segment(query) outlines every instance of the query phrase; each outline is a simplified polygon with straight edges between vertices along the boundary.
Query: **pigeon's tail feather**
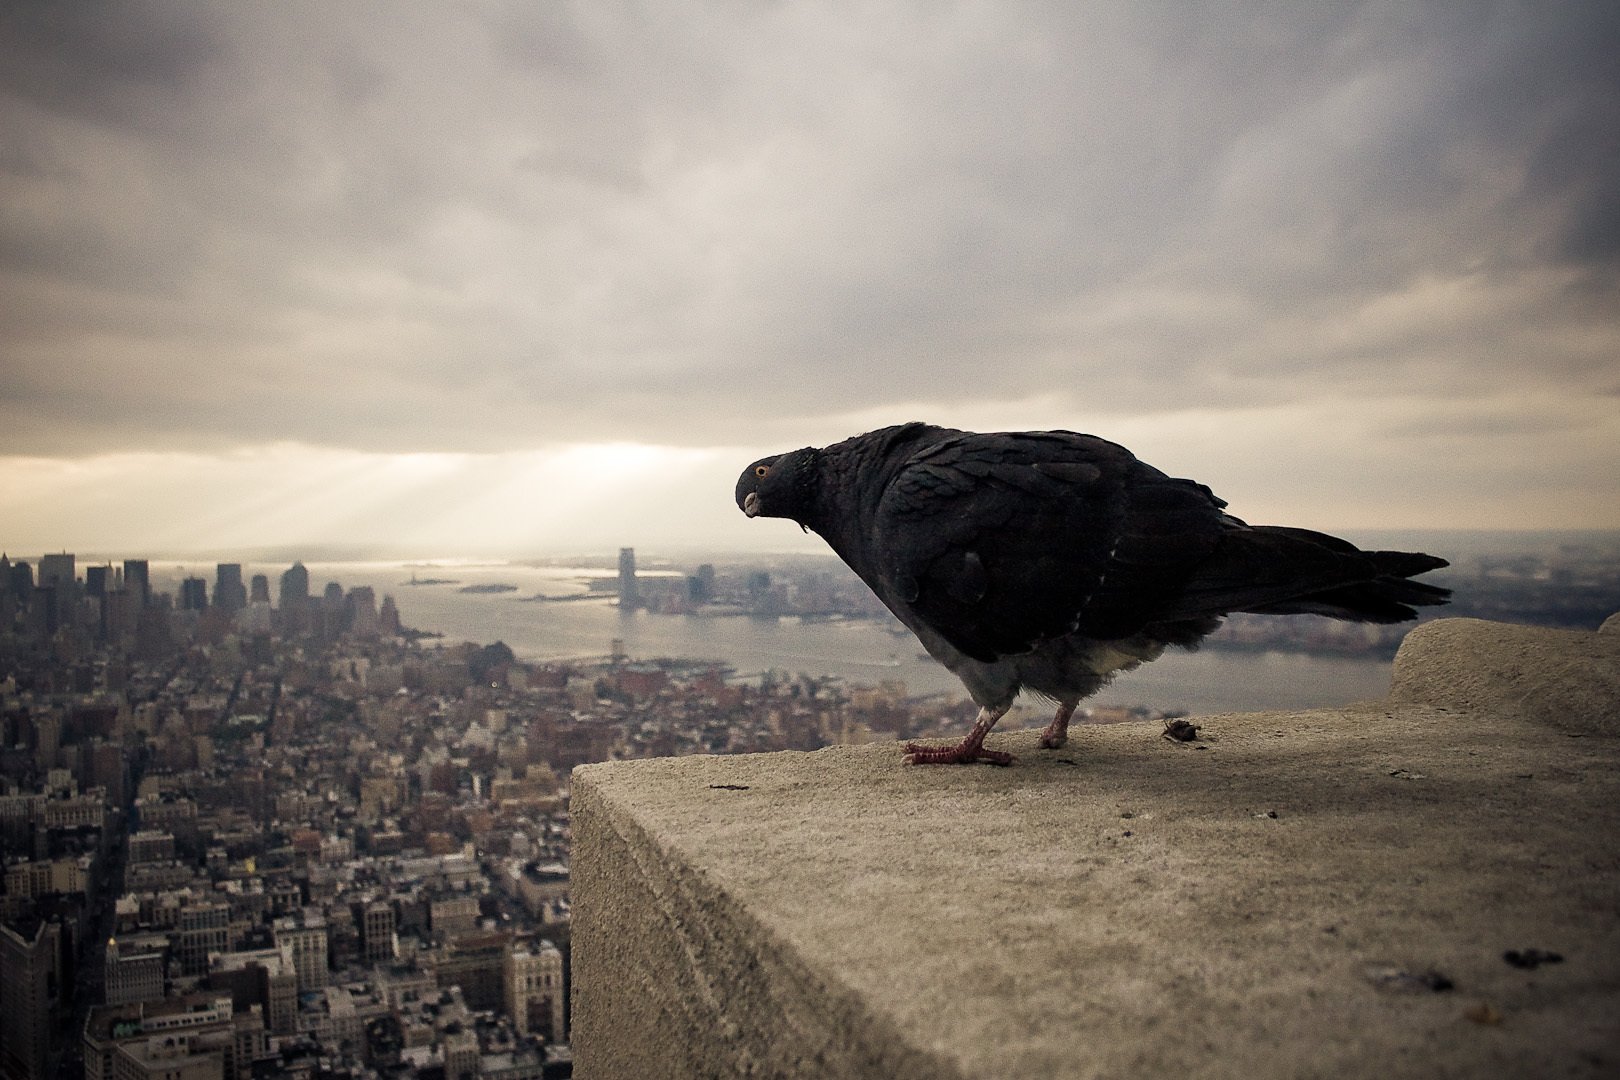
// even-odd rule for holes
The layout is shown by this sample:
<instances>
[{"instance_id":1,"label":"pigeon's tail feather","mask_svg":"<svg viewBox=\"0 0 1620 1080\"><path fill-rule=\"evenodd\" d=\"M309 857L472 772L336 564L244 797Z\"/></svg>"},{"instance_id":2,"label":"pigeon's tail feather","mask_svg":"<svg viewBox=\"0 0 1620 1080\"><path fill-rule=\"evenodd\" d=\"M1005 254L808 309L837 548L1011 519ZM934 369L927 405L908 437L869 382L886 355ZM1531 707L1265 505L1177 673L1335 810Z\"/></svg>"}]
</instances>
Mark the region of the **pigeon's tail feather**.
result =
<instances>
[{"instance_id":1,"label":"pigeon's tail feather","mask_svg":"<svg viewBox=\"0 0 1620 1080\"><path fill-rule=\"evenodd\" d=\"M1304 595L1286 601L1250 607L1241 610L1261 614L1317 614L1348 621L1379 623L1398 623L1417 618L1416 607L1440 605L1448 602L1451 590L1398 578L1381 578L1375 580Z\"/></svg>"},{"instance_id":2,"label":"pigeon's tail feather","mask_svg":"<svg viewBox=\"0 0 1620 1080\"><path fill-rule=\"evenodd\" d=\"M1417 618L1417 608L1447 603L1450 590L1410 579L1414 576L1449 565L1444 559L1418 552L1362 551L1346 540L1309 530L1268 526L1252 527L1233 521L1215 554L1200 567L1164 615L1175 617L1242 612L1262 614L1317 614L1348 621L1394 623Z\"/></svg>"},{"instance_id":3,"label":"pigeon's tail feather","mask_svg":"<svg viewBox=\"0 0 1620 1080\"><path fill-rule=\"evenodd\" d=\"M1248 612L1264 614L1318 614L1342 620L1378 623L1398 623L1419 617L1415 608L1447 604L1452 590L1410 578L1449 565L1445 559L1424 553L1392 551L1362 551L1338 538L1303 530L1260 527L1254 531L1285 534L1288 540L1317 546L1346 556L1346 569L1359 564L1361 571L1346 581L1293 596L1242 608Z\"/></svg>"}]
</instances>

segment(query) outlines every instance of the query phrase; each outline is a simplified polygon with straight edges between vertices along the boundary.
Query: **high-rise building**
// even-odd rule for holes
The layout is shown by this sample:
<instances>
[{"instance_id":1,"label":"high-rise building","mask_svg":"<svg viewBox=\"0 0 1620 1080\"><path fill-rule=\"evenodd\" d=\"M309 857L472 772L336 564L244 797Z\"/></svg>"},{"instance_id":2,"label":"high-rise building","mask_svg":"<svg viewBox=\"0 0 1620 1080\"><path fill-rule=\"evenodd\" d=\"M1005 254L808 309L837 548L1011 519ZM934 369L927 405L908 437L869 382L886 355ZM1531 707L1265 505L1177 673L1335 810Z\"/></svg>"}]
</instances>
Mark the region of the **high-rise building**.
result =
<instances>
[{"instance_id":1,"label":"high-rise building","mask_svg":"<svg viewBox=\"0 0 1620 1080\"><path fill-rule=\"evenodd\" d=\"M61 613L64 606L62 591L54 584L41 584L34 587L29 595L26 615L28 634L37 640L43 640L53 636L61 625Z\"/></svg>"},{"instance_id":2,"label":"high-rise building","mask_svg":"<svg viewBox=\"0 0 1620 1080\"><path fill-rule=\"evenodd\" d=\"M346 603L346 622L352 635L363 638L374 638L378 635L379 617L374 590L369 586L356 586L348 593Z\"/></svg>"},{"instance_id":3,"label":"high-rise building","mask_svg":"<svg viewBox=\"0 0 1620 1080\"><path fill-rule=\"evenodd\" d=\"M149 561L144 559L126 559L123 566L124 586L133 595L135 608L143 608L151 605L151 595Z\"/></svg>"},{"instance_id":4,"label":"high-rise building","mask_svg":"<svg viewBox=\"0 0 1620 1080\"><path fill-rule=\"evenodd\" d=\"M114 586L114 571L110 564L95 566L87 566L85 572L83 594L90 602L94 620L94 629L96 640L105 643L108 639L107 606L107 596Z\"/></svg>"},{"instance_id":5,"label":"high-rise building","mask_svg":"<svg viewBox=\"0 0 1620 1080\"><path fill-rule=\"evenodd\" d=\"M241 565L237 563L218 563L216 567L216 582L214 590L214 605L217 609L227 612L240 611L247 604L247 594L243 582Z\"/></svg>"},{"instance_id":6,"label":"high-rise building","mask_svg":"<svg viewBox=\"0 0 1620 1080\"><path fill-rule=\"evenodd\" d=\"M161 1000L165 993L164 979L167 938L160 934L139 934L109 941L105 952L104 993L106 1004L121 1004L133 1002Z\"/></svg>"},{"instance_id":7,"label":"high-rise building","mask_svg":"<svg viewBox=\"0 0 1620 1080\"><path fill-rule=\"evenodd\" d=\"M38 569L38 577L30 607L31 631L38 637L54 635L59 628L75 626L78 589L76 574L76 557L70 553L42 555Z\"/></svg>"},{"instance_id":8,"label":"high-rise building","mask_svg":"<svg viewBox=\"0 0 1620 1080\"><path fill-rule=\"evenodd\" d=\"M180 609L188 611L205 611L208 605L206 580L200 577L188 577L182 581L180 589Z\"/></svg>"},{"instance_id":9,"label":"high-rise building","mask_svg":"<svg viewBox=\"0 0 1620 1080\"><path fill-rule=\"evenodd\" d=\"M291 945L285 943L270 948L222 953L210 958L209 986L230 990L234 1009L244 1011L255 1005L259 1006L270 1032L289 1035L297 1028L297 976Z\"/></svg>"},{"instance_id":10,"label":"high-rise building","mask_svg":"<svg viewBox=\"0 0 1620 1080\"><path fill-rule=\"evenodd\" d=\"M619 557L619 597L621 610L633 610L640 607L641 602L636 575L636 564L634 548L620 548Z\"/></svg>"},{"instance_id":11,"label":"high-rise building","mask_svg":"<svg viewBox=\"0 0 1620 1080\"><path fill-rule=\"evenodd\" d=\"M396 915L393 906L386 901L378 900L365 905L360 921L362 944L365 959L372 961L392 959L396 953L395 939Z\"/></svg>"},{"instance_id":12,"label":"high-rise building","mask_svg":"<svg viewBox=\"0 0 1620 1080\"><path fill-rule=\"evenodd\" d=\"M279 579L278 616L277 623L281 633L291 636L297 636L310 631L311 613L308 571L301 562L295 562L290 568L282 573Z\"/></svg>"},{"instance_id":13,"label":"high-rise building","mask_svg":"<svg viewBox=\"0 0 1620 1080\"><path fill-rule=\"evenodd\" d=\"M41 586L55 584L63 594L70 592L76 584L76 556L68 553L42 555L40 560L38 582Z\"/></svg>"},{"instance_id":14,"label":"high-rise building","mask_svg":"<svg viewBox=\"0 0 1620 1080\"><path fill-rule=\"evenodd\" d=\"M297 913L279 918L273 923L273 939L276 945L291 944L299 994L326 986L328 981L328 930L325 918L318 909L306 908Z\"/></svg>"},{"instance_id":15,"label":"high-rise building","mask_svg":"<svg viewBox=\"0 0 1620 1080\"><path fill-rule=\"evenodd\" d=\"M83 786L87 788L100 787L105 789L110 805L123 806L128 788L129 776L129 760L125 755L120 736L115 733L113 738L80 739L79 757Z\"/></svg>"},{"instance_id":16,"label":"high-rise building","mask_svg":"<svg viewBox=\"0 0 1620 1080\"><path fill-rule=\"evenodd\" d=\"M771 577L768 571L752 571L747 578L747 588L750 610L759 613L769 613L771 606Z\"/></svg>"},{"instance_id":17,"label":"high-rise building","mask_svg":"<svg viewBox=\"0 0 1620 1080\"><path fill-rule=\"evenodd\" d=\"M197 975L207 970L210 953L225 952L229 943L231 906L225 901L191 903L180 909L178 933L175 937L175 952L185 975Z\"/></svg>"},{"instance_id":18,"label":"high-rise building","mask_svg":"<svg viewBox=\"0 0 1620 1080\"><path fill-rule=\"evenodd\" d=\"M60 926L32 918L23 926L0 923L0 1075L10 1080L41 1080L53 1074L53 1049L51 1043L52 979Z\"/></svg>"},{"instance_id":19,"label":"high-rise building","mask_svg":"<svg viewBox=\"0 0 1620 1080\"><path fill-rule=\"evenodd\" d=\"M436 981L440 987L459 986L470 1009L500 1009L505 999L505 983L506 957L511 948L508 936L502 932L481 933L456 937L444 945L430 951L421 962L433 972Z\"/></svg>"},{"instance_id":20,"label":"high-rise building","mask_svg":"<svg viewBox=\"0 0 1620 1080\"><path fill-rule=\"evenodd\" d=\"M31 565L25 561L19 560L10 564L10 591L19 603L25 603L34 586L34 577Z\"/></svg>"},{"instance_id":21,"label":"high-rise building","mask_svg":"<svg viewBox=\"0 0 1620 1080\"><path fill-rule=\"evenodd\" d=\"M308 571L301 562L295 562L290 568L282 573L279 582L279 607L285 611L291 608L304 606L308 602L310 581Z\"/></svg>"},{"instance_id":22,"label":"high-rise building","mask_svg":"<svg viewBox=\"0 0 1620 1080\"><path fill-rule=\"evenodd\" d=\"M268 1048L263 1013L258 1009L235 1010L230 994L215 990L167 998L160 1001L93 1006L83 1027L84 1073L86 1080L243 1080L253 1075L253 1061L264 1056Z\"/></svg>"},{"instance_id":23,"label":"high-rise building","mask_svg":"<svg viewBox=\"0 0 1620 1080\"><path fill-rule=\"evenodd\" d=\"M463 893L431 899L429 903L429 924L435 935L446 938L473 932L477 926L480 910L477 896Z\"/></svg>"},{"instance_id":24,"label":"high-rise building","mask_svg":"<svg viewBox=\"0 0 1620 1080\"><path fill-rule=\"evenodd\" d=\"M506 1009L518 1031L523 1034L541 1035L551 1042L566 1042L564 1026L563 963L560 951L548 941L541 940L529 946L515 946L507 956L504 970Z\"/></svg>"},{"instance_id":25,"label":"high-rise building","mask_svg":"<svg viewBox=\"0 0 1620 1080\"><path fill-rule=\"evenodd\" d=\"M9 631L21 613L26 611L33 584L31 568L23 561L12 563L8 557L0 556L0 631Z\"/></svg>"},{"instance_id":26,"label":"high-rise building","mask_svg":"<svg viewBox=\"0 0 1620 1080\"><path fill-rule=\"evenodd\" d=\"M227 1070L226 1039L186 1035L178 1036L166 1033L142 1039L128 1039L118 1044L113 1055L113 1076L118 1080L225 1080Z\"/></svg>"},{"instance_id":27,"label":"high-rise building","mask_svg":"<svg viewBox=\"0 0 1620 1080\"><path fill-rule=\"evenodd\" d=\"M31 718L36 765L43 771L55 768L61 745L61 731L62 717L57 714L46 712Z\"/></svg>"},{"instance_id":28,"label":"high-rise building","mask_svg":"<svg viewBox=\"0 0 1620 1080\"><path fill-rule=\"evenodd\" d=\"M453 1034L448 1034L442 1038L444 1061L444 1074L448 1080L468 1080L478 1075L480 1055L478 1037L474 1032L463 1029Z\"/></svg>"},{"instance_id":29,"label":"high-rise building","mask_svg":"<svg viewBox=\"0 0 1620 1080\"><path fill-rule=\"evenodd\" d=\"M697 573L688 577L688 599L695 604L707 603L715 599L715 567L707 563L699 566Z\"/></svg>"},{"instance_id":30,"label":"high-rise building","mask_svg":"<svg viewBox=\"0 0 1620 1080\"><path fill-rule=\"evenodd\" d=\"M252 577L250 592L248 599L249 603L270 603L269 584L267 575L257 574Z\"/></svg>"},{"instance_id":31,"label":"high-rise building","mask_svg":"<svg viewBox=\"0 0 1620 1080\"><path fill-rule=\"evenodd\" d=\"M400 636L402 629L402 625L396 603L392 595L384 595L379 611L379 629L382 634L390 636Z\"/></svg>"},{"instance_id":32,"label":"high-rise building","mask_svg":"<svg viewBox=\"0 0 1620 1080\"><path fill-rule=\"evenodd\" d=\"M105 639L111 644L122 645L134 637L138 623L138 612L136 606L140 600L129 590L121 587L112 589L103 599L102 612L102 621Z\"/></svg>"}]
</instances>

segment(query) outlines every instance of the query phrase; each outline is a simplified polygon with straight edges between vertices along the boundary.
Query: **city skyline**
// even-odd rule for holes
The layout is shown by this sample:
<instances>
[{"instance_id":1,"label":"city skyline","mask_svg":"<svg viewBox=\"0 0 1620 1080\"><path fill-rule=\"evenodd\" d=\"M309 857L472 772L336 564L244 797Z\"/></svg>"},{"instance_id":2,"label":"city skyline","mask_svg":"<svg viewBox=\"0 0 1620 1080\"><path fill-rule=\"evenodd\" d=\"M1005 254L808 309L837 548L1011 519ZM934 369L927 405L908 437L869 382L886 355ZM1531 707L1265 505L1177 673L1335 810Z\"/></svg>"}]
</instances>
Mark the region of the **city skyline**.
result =
<instances>
[{"instance_id":1,"label":"city skyline","mask_svg":"<svg viewBox=\"0 0 1620 1080\"><path fill-rule=\"evenodd\" d=\"M1620 166L1619 12L1601 3L1457 9L1374 4L1280 11L1257 4L1160 14L1136 5L508 5L400 10L118 3L0 9L0 490L0 544L13 552L341 550L405 557L511 557L618 549L819 550L816 537L744 521L730 500L737 471L754 458L914 418L979 430L1063 427L1110 437L1165 471L1206 482L1246 520L1345 531L1385 528L1620 528L1620 295L1614 210Z\"/></svg>"}]
</instances>

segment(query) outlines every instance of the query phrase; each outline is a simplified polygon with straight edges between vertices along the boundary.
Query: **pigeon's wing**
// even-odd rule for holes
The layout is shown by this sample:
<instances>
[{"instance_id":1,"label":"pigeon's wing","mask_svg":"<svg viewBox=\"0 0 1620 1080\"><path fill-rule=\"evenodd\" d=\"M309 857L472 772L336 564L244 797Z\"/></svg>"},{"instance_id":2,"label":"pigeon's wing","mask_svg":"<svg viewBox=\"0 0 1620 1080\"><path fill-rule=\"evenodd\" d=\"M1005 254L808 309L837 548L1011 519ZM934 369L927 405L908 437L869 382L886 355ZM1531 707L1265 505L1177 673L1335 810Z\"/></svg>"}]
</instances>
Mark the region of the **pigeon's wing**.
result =
<instances>
[{"instance_id":1,"label":"pigeon's wing","mask_svg":"<svg viewBox=\"0 0 1620 1080\"><path fill-rule=\"evenodd\" d=\"M890 594L964 654L985 661L1028 651L1041 641L1077 631L1095 637L1122 637L1142 628L1216 545L1222 519L1220 501L1201 485L1166 477L1112 442L1068 432L957 435L919 453L891 480L878 506L874 524L874 550Z\"/></svg>"}]
</instances>

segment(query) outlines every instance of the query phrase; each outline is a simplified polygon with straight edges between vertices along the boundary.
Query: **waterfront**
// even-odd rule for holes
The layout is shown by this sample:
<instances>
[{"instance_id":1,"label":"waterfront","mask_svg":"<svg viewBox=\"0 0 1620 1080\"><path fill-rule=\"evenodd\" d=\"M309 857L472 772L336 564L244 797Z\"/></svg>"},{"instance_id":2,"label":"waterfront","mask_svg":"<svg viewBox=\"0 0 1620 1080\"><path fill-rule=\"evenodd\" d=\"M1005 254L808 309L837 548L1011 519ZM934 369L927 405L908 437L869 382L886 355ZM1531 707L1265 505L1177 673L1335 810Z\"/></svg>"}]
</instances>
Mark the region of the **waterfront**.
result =
<instances>
[{"instance_id":1,"label":"waterfront","mask_svg":"<svg viewBox=\"0 0 1620 1080\"><path fill-rule=\"evenodd\" d=\"M630 659L674 657L718 660L745 677L770 669L840 677L853 683L904 682L909 693L963 696L959 682L921 652L917 642L894 621L865 619L822 621L731 616L667 615L639 611L623 614L608 596L564 602L532 601L536 594L557 598L585 595L589 578L612 576L603 567L437 562L309 562L312 588L318 594L327 582L372 587L378 596L393 595L405 625L442 634L444 643L504 641L522 659L540 661L603 656L618 639ZM1389 685L1388 659L1206 650L1191 653L1172 651L1159 661L1123 675L1091 700L1094 704L1135 705L1200 713L1323 707L1382 697ZM188 573L212 573L212 566L154 562L154 584L166 588ZM243 574L265 573L273 582L286 566L249 564ZM516 586L507 592L465 592L466 587L497 584ZM410 584L412 576L440 584Z\"/></svg>"},{"instance_id":2,"label":"waterfront","mask_svg":"<svg viewBox=\"0 0 1620 1080\"><path fill-rule=\"evenodd\" d=\"M404 625L442 635L443 643L503 641L526 661L557 661L606 655L618 639L630 659L685 658L718 660L745 678L772 669L870 684L899 679L911 694L963 694L954 677L920 653L918 643L891 618L832 620L620 612L609 591L592 593L591 581L616 577L616 563L607 555L548 563L455 560L307 561L312 590L318 595L332 581L346 589L369 585L379 598L392 594ZM1352 533L1348 538L1370 548L1433 551L1454 564L1432 579L1457 589L1456 602L1443 614L1591 629L1620 606L1620 534L1610 531L1554 532L1385 531ZM1207 713L1325 707L1381 698L1388 690L1391 666L1387 656L1207 649L1191 654L1178 651L1115 680L1093 703ZM153 587L174 594L184 576L215 577L215 560L152 561ZM683 577L702 559L677 564L649 558L639 569L640 578ZM842 572L829 556L824 567L803 556L774 568L786 576ZM274 586L288 562L243 559L243 578L263 573ZM721 566L733 581L765 560Z\"/></svg>"}]
</instances>

